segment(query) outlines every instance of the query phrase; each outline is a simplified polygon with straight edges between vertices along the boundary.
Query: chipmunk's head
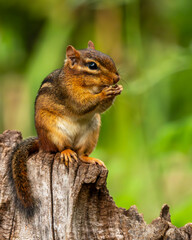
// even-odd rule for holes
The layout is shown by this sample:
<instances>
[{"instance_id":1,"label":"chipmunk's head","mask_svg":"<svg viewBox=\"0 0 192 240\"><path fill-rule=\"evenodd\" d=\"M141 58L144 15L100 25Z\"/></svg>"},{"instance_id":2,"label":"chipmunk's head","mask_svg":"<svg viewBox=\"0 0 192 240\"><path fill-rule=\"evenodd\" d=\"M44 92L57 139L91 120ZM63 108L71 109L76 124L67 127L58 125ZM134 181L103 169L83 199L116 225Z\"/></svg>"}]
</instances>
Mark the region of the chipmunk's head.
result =
<instances>
[{"instance_id":1,"label":"chipmunk's head","mask_svg":"<svg viewBox=\"0 0 192 240\"><path fill-rule=\"evenodd\" d=\"M73 46L69 45L66 50L66 58L64 68L66 74L71 74L76 75L76 81L79 81L79 84L83 84L85 86L89 87L92 91L96 93L100 92L103 88L107 86L116 84L120 79L119 73L117 71L114 61L110 57L103 53L96 50L92 41L88 41L88 48L81 50L76 50Z\"/></svg>"}]
</instances>

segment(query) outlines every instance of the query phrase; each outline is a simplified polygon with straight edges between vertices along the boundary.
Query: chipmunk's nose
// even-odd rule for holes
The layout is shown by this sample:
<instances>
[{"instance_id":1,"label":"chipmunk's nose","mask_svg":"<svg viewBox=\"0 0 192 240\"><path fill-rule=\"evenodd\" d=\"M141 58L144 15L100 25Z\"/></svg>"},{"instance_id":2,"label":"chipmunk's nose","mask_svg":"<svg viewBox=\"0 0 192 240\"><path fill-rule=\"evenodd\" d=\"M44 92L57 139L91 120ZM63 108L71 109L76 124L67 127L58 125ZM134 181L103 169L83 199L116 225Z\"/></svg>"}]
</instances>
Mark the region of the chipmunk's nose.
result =
<instances>
[{"instance_id":1,"label":"chipmunk's nose","mask_svg":"<svg viewBox=\"0 0 192 240\"><path fill-rule=\"evenodd\" d=\"M113 79L114 84L116 84L120 79L119 73L117 72L116 71L115 77Z\"/></svg>"}]
</instances>

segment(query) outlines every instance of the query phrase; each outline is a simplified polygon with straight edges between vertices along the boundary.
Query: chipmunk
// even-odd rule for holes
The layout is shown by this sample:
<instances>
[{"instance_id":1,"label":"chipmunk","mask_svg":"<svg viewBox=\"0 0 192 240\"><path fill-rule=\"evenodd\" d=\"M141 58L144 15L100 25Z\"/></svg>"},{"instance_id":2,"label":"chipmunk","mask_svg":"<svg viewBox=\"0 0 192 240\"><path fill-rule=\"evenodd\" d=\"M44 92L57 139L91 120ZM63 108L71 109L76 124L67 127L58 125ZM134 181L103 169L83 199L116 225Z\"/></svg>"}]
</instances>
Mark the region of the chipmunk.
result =
<instances>
[{"instance_id":1,"label":"chipmunk","mask_svg":"<svg viewBox=\"0 0 192 240\"><path fill-rule=\"evenodd\" d=\"M100 160L89 156L95 147L98 141L100 126L100 114L108 109L112 104L116 96L120 94L122 90L122 86L116 83L121 79L113 61L110 57L96 50L92 41L88 41L88 49L76 50L73 46L69 45L66 50L66 58L64 62L64 66L60 69L54 71L45 78L40 87L35 102L35 125L38 137L32 137L22 141L13 151L10 162L10 175L16 194L17 201L28 217L34 215L35 202L31 192L30 184L27 173L27 166L26 162L29 155L41 149L46 152L60 152L61 160L68 167L69 162L81 160L86 163L95 164L95 163L105 167L104 163Z\"/></svg>"}]
</instances>

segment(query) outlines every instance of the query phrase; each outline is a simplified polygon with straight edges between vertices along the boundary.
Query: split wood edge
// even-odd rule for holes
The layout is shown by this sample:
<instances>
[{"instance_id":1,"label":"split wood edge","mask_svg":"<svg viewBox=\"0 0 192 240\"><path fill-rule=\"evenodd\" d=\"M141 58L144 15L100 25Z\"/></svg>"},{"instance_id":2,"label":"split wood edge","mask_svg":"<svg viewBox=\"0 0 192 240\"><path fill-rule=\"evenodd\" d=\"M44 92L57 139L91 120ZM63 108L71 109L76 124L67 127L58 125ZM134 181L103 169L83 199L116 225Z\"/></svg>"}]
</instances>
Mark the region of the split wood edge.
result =
<instances>
[{"instance_id":1,"label":"split wood edge","mask_svg":"<svg viewBox=\"0 0 192 240\"><path fill-rule=\"evenodd\" d=\"M33 218L29 220L24 217L15 204L12 191L7 176L7 163L13 148L22 138L20 132L6 130L0 137L0 236L0 240L13 239L25 240L30 239L51 239L55 240L60 239L82 240L91 239L132 239L137 240L144 239L149 240L179 239L188 240L192 239L192 224L188 223L184 227L178 228L172 224L168 205L163 205L159 217L153 220L151 224L146 224L143 218L142 214L138 213L136 206L132 206L127 210L116 206L106 187L106 182L108 171L100 166L81 163L72 163L67 169L59 160L59 154L51 154L40 152L28 159L28 171L31 183L32 191L37 202L38 210Z\"/></svg>"}]
</instances>

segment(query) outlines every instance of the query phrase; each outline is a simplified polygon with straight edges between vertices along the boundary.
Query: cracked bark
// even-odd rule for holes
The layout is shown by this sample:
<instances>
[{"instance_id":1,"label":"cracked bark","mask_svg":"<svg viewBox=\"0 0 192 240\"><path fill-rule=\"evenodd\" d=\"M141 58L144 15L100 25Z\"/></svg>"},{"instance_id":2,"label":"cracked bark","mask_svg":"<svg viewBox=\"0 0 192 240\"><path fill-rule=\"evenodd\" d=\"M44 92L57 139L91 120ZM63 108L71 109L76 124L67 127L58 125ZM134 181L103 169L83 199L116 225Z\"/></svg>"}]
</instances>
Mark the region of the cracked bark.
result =
<instances>
[{"instance_id":1,"label":"cracked bark","mask_svg":"<svg viewBox=\"0 0 192 240\"><path fill-rule=\"evenodd\" d=\"M5 131L0 137L0 229L0 240L10 239L29 240L45 239L53 240L64 239L68 240L107 239L122 239L133 240L149 239L151 240L192 239L192 224L188 223L183 228L177 228L172 225L168 205L163 205L159 217L147 225L142 216L134 205L127 210L116 206L106 187L107 170L97 165L91 165L80 163L69 164L69 169L59 162L59 154L51 154L40 152L30 157L27 163L33 194L39 205L39 211L36 212L34 217L29 221L23 216L14 204L13 197L7 175L7 163L11 152L13 148L22 138L20 133L15 131Z\"/></svg>"}]
</instances>

